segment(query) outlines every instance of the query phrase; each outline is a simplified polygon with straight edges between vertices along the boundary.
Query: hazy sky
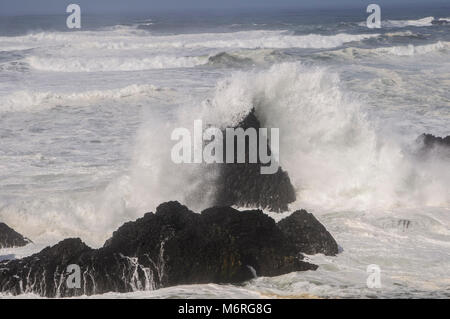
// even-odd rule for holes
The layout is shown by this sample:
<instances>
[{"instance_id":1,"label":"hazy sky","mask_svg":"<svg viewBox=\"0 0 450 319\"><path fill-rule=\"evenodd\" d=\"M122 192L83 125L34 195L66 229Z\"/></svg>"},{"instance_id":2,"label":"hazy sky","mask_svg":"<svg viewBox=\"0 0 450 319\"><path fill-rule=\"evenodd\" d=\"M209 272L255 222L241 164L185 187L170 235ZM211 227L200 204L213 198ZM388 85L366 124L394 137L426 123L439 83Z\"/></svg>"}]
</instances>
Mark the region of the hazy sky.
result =
<instances>
[{"instance_id":1,"label":"hazy sky","mask_svg":"<svg viewBox=\"0 0 450 319\"><path fill-rule=\"evenodd\" d=\"M149 13L154 12L165 11L196 10L200 8L204 9L208 8L217 9L225 8L230 9L249 8L286 7L333 7L366 6L370 3L376 3L382 6L403 5L408 6L420 4L448 4L450 0L339 0L0 0L0 15L31 14L64 14L68 4L75 3L80 5L84 13L113 13L136 12Z\"/></svg>"}]
</instances>

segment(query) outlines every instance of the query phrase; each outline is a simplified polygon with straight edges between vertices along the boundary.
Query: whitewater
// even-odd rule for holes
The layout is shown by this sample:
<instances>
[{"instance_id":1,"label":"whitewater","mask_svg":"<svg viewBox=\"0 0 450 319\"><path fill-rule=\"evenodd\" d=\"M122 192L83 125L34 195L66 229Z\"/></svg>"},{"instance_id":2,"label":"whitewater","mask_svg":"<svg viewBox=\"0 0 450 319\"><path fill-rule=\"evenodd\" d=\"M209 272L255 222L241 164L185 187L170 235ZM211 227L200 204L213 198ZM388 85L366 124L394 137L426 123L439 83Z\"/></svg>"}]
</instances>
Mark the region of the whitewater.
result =
<instances>
[{"instance_id":1,"label":"whitewater","mask_svg":"<svg viewBox=\"0 0 450 319\"><path fill-rule=\"evenodd\" d=\"M418 136L425 132L444 137L450 133L450 25L432 25L434 19L448 19L449 12L386 17L380 29L370 30L361 23L365 14L331 19L318 13L313 18L291 15L266 14L263 18L251 15L242 21L199 17L200 25L180 28L172 17L128 17L69 32L56 23L48 29L0 30L0 220L31 239L33 243L21 248L0 249L0 259L28 256L67 237L79 237L91 247L100 247L123 222L138 219L164 201L177 200L196 212L210 206L217 176L203 165L177 165L170 160L172 129L179 127L191 128L196 118L221 128L236 125L253 107L263 127L280 127L280 164L288 173L297 194L297 200L289 206L291 211L304 208L315 215L339 243L341 253L334 257L319 255L306 257L320 269L269 278L257 278L239 285L191 285L122 294L112 293L85 298L339 298L427 297L448 298L450 294L450 151L438 148L426 159L415 156L421 145ZM371 263L381 266L382 289L371 289L366 286L367 268ZM276 220L290 215L264 211ZM19 17L21 25L27 25L26 17ZM28 294L20 298L37 298Z\"/></svg>"}]
</instances>

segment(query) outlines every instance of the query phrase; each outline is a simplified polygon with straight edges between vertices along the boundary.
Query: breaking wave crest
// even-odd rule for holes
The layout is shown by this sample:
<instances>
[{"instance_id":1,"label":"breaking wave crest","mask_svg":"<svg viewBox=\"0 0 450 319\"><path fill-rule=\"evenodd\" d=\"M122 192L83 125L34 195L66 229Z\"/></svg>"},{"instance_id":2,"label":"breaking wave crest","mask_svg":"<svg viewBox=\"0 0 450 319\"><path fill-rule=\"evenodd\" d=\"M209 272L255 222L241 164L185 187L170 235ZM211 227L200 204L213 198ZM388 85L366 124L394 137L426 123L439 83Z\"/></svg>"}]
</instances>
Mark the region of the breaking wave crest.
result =
<instances>
[{"instance_id":1,"label":"breaking wave crest","mask_svg":"<svg viewBox=\"0 0 450 319\"><path fill-rule=\"evenodd\" d=\"M406 205L448 205L450 199L447 191L450 178L448 164L443 158L437 158L427 162L418 161L408 151L408 145L403 145L398 136L381 133L376 123L369 120L364 110L364 104L343 90L338 76L325 68L310 68L300 64L287 63L273 66L269 71L257 73L237 73L233 77L218 84L215 96L205 114L207 122L222 126L237 124L253 106L264 127L272 127L283 128L280 132L280 165L286 169L298 192L299 206L311 205L323 208L345 208L366 209L374 207L392 207Z\"/></svg>"},{"instance_id":2,"label":"breaking wave crest","mask_svg":"<svg viewBox=\"0 0 450 319\"><path fill-rule=\"evenodd\" d=\"M7 43L11 45L26 45L34 47L46 42L54 45L63 43L66 49L103 49L114 50L161 49L212 48L327 48L336 47L348 42L359 41L379 36L379 34L353 34L341 33L334 35L322 35L318 34L296 35L286 31L243 31L227 33L208 33L175 35L157 36L145 31L133 31L121 29L107 32L100 32L84 31L72 34L53 32L45 32L16 37L0 37L0 43Z\"/></svg>"},{"instance_id":3,"label":"breaking wave crest","mask_svg":"<svg viewBox=\"0 0 450 319\"><path fill-rule=\"evenodd\" d=\"M24 59L34 69L43 71L64 72L97 72L132 71L156 69L181 68L188 68L207 63L207 57L185 57L163 56L157 56L149 58L122 58L118 57L84 58L45 58L34 56Z\"/></svg>"},{"instance_id":4,"label":"breaking wave crest","mask_svg":"<svg viewBox=\"0 0 450 319\"><path fill-rule=\"evenodd\" d=\"M4 96L0 99L0 112L34 111L38 111L58 106L87 106L96 101L126 99L155 95L161 89L151 85L139 85L135 84L118 89L100 90L96 90L73 93L66 93L44 92L23 90L14 92L8 95Z\"/></svg>"},{"instance_id":5,"label":"breaking wave crest","mask_svg":"<svg viewBox=\"0 0 450 319\"><path fill-rule=\"evenodd\" d=\"M354 58L361 58L370 56L377 57L384 57L388 56L397 57L407 57L430 54L431 53L447 53L450 47L450 42L438 41L439 42L423 45L412 45L384 47L370 49L350 47L348 48L325 52L320 53L317 55L322 57L333 56L353 59Z\"/></svg>"}]
</instances>

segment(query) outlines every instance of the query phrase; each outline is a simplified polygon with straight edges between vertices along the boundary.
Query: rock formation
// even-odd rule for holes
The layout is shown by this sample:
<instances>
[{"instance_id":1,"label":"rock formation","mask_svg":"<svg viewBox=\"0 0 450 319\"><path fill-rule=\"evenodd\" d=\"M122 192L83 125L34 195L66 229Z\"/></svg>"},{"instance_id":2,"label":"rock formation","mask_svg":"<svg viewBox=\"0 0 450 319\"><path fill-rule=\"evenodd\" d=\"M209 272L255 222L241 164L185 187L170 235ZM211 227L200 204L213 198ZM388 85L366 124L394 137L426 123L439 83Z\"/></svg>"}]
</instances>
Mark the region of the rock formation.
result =
<instances>
[{"instance_id":1,"label":"rock formation","mask_svg":"<svg viewBox=\"0 0 450 319\"><path fill-rule=\"evenodd\" d=\"M24 246L31 242L30 240L24 237L8 226L4 223L0 223L0 248L2 248L19 247Z\"/></svg>"},{"instance_id":2,"label":"rock formation","mask_svg":"<svg viewBox=\"0 0 450 319\"><path fill-rule=\"evenodd\" d=\"M0 262L0 291L15 294L31 292L48 297L57 297L99 294L109 292L128 292L138 290L150 290L177 285L207 283L236 283L251 279L257 276L275 276L296 271L316 270L317 266L304 261L302 252L332 255L337 254L337 245L333 238L321 224L310 214L304 211L296 212L277 224L274 220L259 210L239 211L229 207L215 207L204 210L201 214L197 214L177 202L168 202L160 205L154 213L148 213L136 221L126 223L118 229L102 248L92 250L79 239L67 239L34 255L18 260ZM78 265L80 270L80 288L70 288L67 284L74 274L67 271L69 265Z\"/></svg>"}]
</instances>

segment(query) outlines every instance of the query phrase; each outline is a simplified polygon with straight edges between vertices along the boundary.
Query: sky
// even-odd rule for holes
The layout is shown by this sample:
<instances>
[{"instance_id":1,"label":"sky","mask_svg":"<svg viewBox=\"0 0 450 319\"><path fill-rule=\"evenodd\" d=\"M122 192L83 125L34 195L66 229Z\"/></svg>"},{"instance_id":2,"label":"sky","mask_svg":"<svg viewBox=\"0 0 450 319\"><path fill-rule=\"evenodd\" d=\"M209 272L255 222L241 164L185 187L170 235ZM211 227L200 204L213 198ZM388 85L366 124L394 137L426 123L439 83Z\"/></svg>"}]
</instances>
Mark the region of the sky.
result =
<instances>
[{"instance_id":1,"label":"sky","mask_svg":"<svg viewBox=\"0 0 450 319\"><path fill-rule=\"evenodd\" d=\"M314 8L319 7L323 8L342 7L364 7L371 3L388 6L397 5L412 6L424 4L430 5L435 4L448 4L450 0L0 0L0 16L26 14L65 14L65 9L68 4L75 3L81 6L83 13L123 13L128 12L133 13L137 12L144 13L187 10L194 11L201 9L213 9L217 10L224 9L245 9L284 8Z\"/></svg>"}]
</instances>

